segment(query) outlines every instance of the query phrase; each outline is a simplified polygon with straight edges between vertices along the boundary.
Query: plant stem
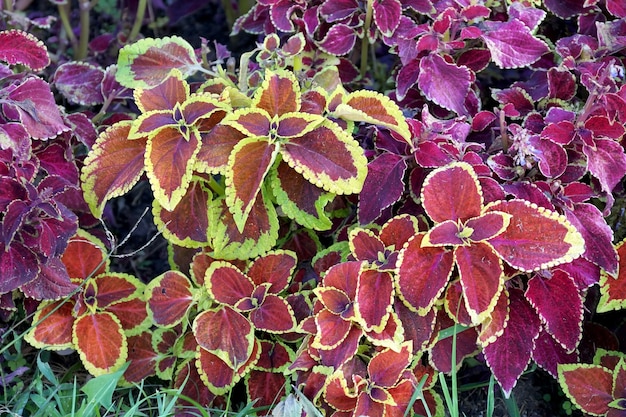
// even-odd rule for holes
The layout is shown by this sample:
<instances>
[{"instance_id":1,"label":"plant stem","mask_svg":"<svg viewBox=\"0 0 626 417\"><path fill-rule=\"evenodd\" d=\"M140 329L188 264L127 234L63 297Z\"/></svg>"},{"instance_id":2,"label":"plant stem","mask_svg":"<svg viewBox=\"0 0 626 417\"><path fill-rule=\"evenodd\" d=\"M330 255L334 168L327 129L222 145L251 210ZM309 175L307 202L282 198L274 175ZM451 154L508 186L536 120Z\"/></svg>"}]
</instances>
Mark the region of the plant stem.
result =
<instances>
[{"instance_id":1,"label":"plant stem","mask_svg":"<svg viewBox=\"0 0 626 417\"><path fill-rule=\"evenodd\" d=\"M235 22L237 14L233 7L231 0L221 0L221 4L223 9L224 10L228 25L229 29L232 30L234 22Z\"/></svg>"},{"instance_id":2,"label":"plant stem","mask_svg":"<svg viewBox=\"0 0 626 417\"><path fill-rule=\"evenodd\" d=\"M135 40L139 33L142 25L145 14L147 6L147 0L139 0L133 26L127 40L129 43Z\"/></svg>"},{"instance_id":3,"label":"plant stem","mask_svg":"<svg viewBox=\"0 0 626 417\"><path fill-rule=\"evenodd\" d=\"M13 11L13 4L12 0L4 0L3 9L7 11Z\"/></svg>"},{"instance_id":4,"label":"plant stem","mask_svg":"<svg viewBox=\"0 0 626 417\"><path fill-rule=\"evenodd\" d=\"M363 79L365 75L367 68L368 57L369 41L368 35L371 24L372 17L373 11L373 0L367 0L366 12L366 16L363 28L364 29L361 47L361 51L360 74Z\"/></svg>"},{"instance_id":5,"label":"plant stem","mask_svg":"<svg viewBox=\"0 0 626 417\"><path fill-rule=\"evenodd\" d=\"M70 9L69 10L70 4L68 3L66 4L59 4L58 7L59 16L61 20L64 29L71 44L75 52L77 48L77 40L73 32L73 28L72 28L69 15Z\"/></svg>"},{"instance_id":6,"label":"plant stem","mask_svg":"<svg viewBox=\"0 0 626 417\"><path fill-rule=\"evenodd\" d=\"M77 50L75 52L75 60L82 60L87 57L89 37L90 31L90 11L92 6L89 0L79 0L80 28L80 36Z\"/></svg>"}]
</instances>

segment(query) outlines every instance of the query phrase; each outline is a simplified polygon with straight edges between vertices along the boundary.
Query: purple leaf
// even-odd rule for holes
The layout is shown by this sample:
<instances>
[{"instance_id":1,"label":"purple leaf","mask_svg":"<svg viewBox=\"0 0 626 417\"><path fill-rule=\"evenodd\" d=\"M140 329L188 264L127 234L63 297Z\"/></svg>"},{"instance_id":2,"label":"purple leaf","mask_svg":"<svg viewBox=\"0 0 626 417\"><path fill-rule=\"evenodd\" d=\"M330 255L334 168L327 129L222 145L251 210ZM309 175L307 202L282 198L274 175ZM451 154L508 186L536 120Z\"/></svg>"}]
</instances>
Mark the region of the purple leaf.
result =
<instances>
[{"instance_id":1,"label":"purple leaf","mask_svg":"<svg viewBox=\"0 0 626 417\"><path fill-rule=\"evenodd\" d=\"M610 193L626 173L626 156L622 147L618 142L610 139L595 139L595 149L590 146L583 146L583 151L588 160L588 171L599 180L603 191Z\"/></svg>"},{"instance_id":2,"label":"purple leaf","mask_svg":"<svg viewBox=\"0 0 626 417\"><path fill-rule=\"evenodd\" d=\"M379 0L374 2L373 7L374 21L381 33L385 36L391 36L399 24L402 11L402 6L399 0Z\"/></svg>"},{"instance_id":3,"label":"purple leaf","mask_svg":"<svg viewBox=\"0 0 626 417\"><path fill-rule=\"evenodd\" d=\"M398 100L403 100L406 96L409 89L417 82L419 74L420 68L420 60L416 59L411 61L405 65L401 66L396 77L396 93Z\"/></svg>"},{"instance_id":4,"label":"purple leaf","mask_svg":"<svg viewBox=\"0 0 626 417\"><path fill-rule=\"evenodd\" d=\"M549 49L546 43L534 37L527 26L519 20L514 19L508 22L500 22L488 21L484 22L487 30L484 32L482 37L490 51L494 62L501 68L517 68L530 65L537 61L541 56L549 51Z\"/></svg>"},{"instance_id":5,"label":"purple leaf","mask_svg":"<svg viewBox=\"0 0 626 417\"><path fill-rule=\"evenodd\" d=\"M325 52L338 56L344 55L354 49L357 37L354 29L344 24L333 25L326 35L317 45Z\"/></svg>"},{"instance_id":6,"label":"purple leaf","mask_svg":"<svg viewBox=\"0 0 626 417\"><path fill-rule=\"evenodd\" d=\"M472 78L471 71L465 67L459 67L453 63L449 63L441 56L434 54L430 54L421 59L420 64L420 70L417 82L420 89L427 98L437 104L460 115L465 115L468 113L464 105L465 99L469 92Z\"/></svg>"},{"instance_id":7,"label":"purple leaf","mask_svg":"<svg viewBox=\"0 0 626 417\"><path fill-rule=\"evenodd\" d=\"M72 103L90 106L103 103L105 98L102 95L100 87L103 81L105 73L102 69L88 63L82 62L67 62L58 67L54 75L54 85L65 98Z\"/></svg>"},{"instance_id":8,"label":"purple leaf","mask_svg":"<svg viewBox=\"0 0 626 417\"><path fill-rule=\"evenodd\" d=\"M362 224L367 224L375 220L382 212L386 208L398 201L403 194L404 186L403 180L407 165L406 161L400 156L388 153L379 156L368 164L368 171L359 200L358 213L359 222Z\"/></svg>"},{"instance_id":9,"label":"purple leaf","mask_svg":"<svg viewBox=\"0 0 626 417\"><path fill-rule=\"evenodd\" d=\"M2 280L0 280L0 294L10 292L35 279L39 272L40 268L39 262L35 253L21 243L16 241L12 242L8 249L0 240L0 252L2 255L0 258L0 270L3 271Z\"/></svg>"},{"instance_id":10,"label":"purple leaf","mask_svg":"<svg viewBox=\"0 0 626 417\"><path fill-rule=\"evenodd\" d=\"M543 330L535 342L535 347L532 354L534 362L549 373L555 378L557 378L557 366L562 363L573 363L578 361L577 352L568 353L547 331Z\"/></svg>"}]
</instances>

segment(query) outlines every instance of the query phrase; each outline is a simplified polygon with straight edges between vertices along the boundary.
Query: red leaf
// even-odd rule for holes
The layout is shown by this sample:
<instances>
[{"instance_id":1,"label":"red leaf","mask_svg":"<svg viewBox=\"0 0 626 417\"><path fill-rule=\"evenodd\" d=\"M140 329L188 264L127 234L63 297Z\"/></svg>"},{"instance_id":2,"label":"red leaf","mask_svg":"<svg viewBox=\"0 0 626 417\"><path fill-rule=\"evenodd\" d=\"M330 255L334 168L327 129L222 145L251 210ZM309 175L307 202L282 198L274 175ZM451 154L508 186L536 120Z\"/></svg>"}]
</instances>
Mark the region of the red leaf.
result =
<instances>
[{"instance_id":1,"label":"red leaf","mask_svg":"<svg viewBox=\"0 0 626 417\"><path fill-rule=\"evenodd\" d=\"M452 251L436 247L421 247L424 234L420 233L410 240L400 253L398 261L397 284L399 295L405 304L411 309L425 315L432 307L443 291L452 272L454 259Z\"/></svg>"},{"instance_id":2,"label":"red leaf","mask_svg":"<svg viewBox=\"0 0 626 417\"><path fill-rule=\"evenodd\" d=\"M346 346L345 340L353 328L352 324L349 320L345 320L340 316L336 315L329 310L324 309L315 314L315 320L317 331L313 344L316 348L327 350L334 349L340 346Z\"/></svg>"},{"instance_id":3,"label":"red leaf","mask_svg":"<svg viewBox=\"0 0 626 417\"><path fill-rule=\"evenodd\" d=\"M72 330L75 319L72 313L74 308L74 301L71 299L52 302L45 302L39 305L33 319L33 328L26 334L26 340L35 347L39 348L62 349L67 348L72 346Z\"/></svg>"},{"instance_id":4,"label":"red leaf","mask_svg":"<svg viewBox=\"0 0 626 417\"><path fill-rule=\"evenodd\" d=\"M19 287L26 297L38 300L55 300L70 295L77 287L76 283L72 283L64 265L59 258L49 258L46 263L40 264L40 270L38 276L33 280Z\"/></svg>"},{"instance_id":5,"label":"red leaf","mask_svg":"<svg viewBox=\"0 0 626 417\"><path fill-rule=\"evenodd\" d=\"M0 294L8 293L33 280L37 277L40 271L40 264L36 254L20 242L14 240L8 248L5 248L4 244L0 242L0 249L2 252L2 257L0 257L0 269L3 273L2 280L0 280Z\"/></svg>"},{"instance_id":6,"label":"red leaf","mask_svg":"<svg viewBox=\"0 0 626 417\"><path fill-rule=\"evenodd\" d=\"M128 140L128 134L130 130L131 122L126 121L115 124L100 134L92 150L85 160L85 165L82 170L81 180L86 200L93 214L97 217L101 216L107 201L114 197L122 195L131 189L138 181L144 171L144 156L147 140L146 138Z\"/></svg>"},{"instance_id":7,"label":"red leaf","mask_svg":"<svg viewBox=\"0 0 626 417\"><path fill-rule=\"evenodd\" d=\"M250 312L250 319L256 329L272 333L285 333L293 330L296 325L295 315L293 310L289 304L283 299L273 294L267 294L260 306Z\"/></svg>"},{"instance_id":8,"label":"red leaf","mask_svg":"<svg viewBox=\"0 0 626 417\"><path fill-rule=\"evenodd\" d=\"M113 372L126 361L127 355L127 340L119 321L113 314L105 312L88 314L77 319L74 325L73 332L73 341L84 365L93 375L98 375Z\"/></svg>"},{"instance_id":9,"label":"red leaf","mask_svg":"<svg viewBox=\"0 0 626 417\"><path fill-rule=\"evenodd\" d=\"M282 373L262 371L253 369L246 378L246 390L249 402L254 401L255 407L272 406L276 405L276 400L286 395L287 380L286 376ZM263 415L262 413L257 415Z\"/></svg>"},{"instance_id":10,"label":"red leaf","mask_svg":"<svg viewBox=\"0 0 626 417\"><path fill-rule=\"evenodd\" d=\"M298 83L293 74L286 72L274 73L267 71L265 79L261 87L255 94L254 100L256 107L264 110L268 112L270 117L279 116L289 112L297 112L300 107L300 91Z\"/></svg>"},{"instance_id":11,"label":"red leaf","mask_svg":"<svg viewBox=\"0 0 626 417\"><path fill-rule=\"evenodd\" d=\"M152 343L152 332L145 331L140 334L128 338L128 359L131 363L124 374L124 378L127 382L138 383L144 379L155 374L156 372L155 368L158 355L154 350Z\"/></svg>"},{"instance_id":12,"label":"red leaf","mask_svg":"<svg viewBox=\"0 0 626 417\"><path fill-rule=\"evenodd\" d=\"M530 360L534 345L534 340L538 337L541 323L535 312L525 299L520 290L511 289L509 294L510 304L510 316L503 333L492 343L483 348L486 361L507 397L509 396L518 379L526 368Z\"/></svg>"},{"instance_id":13,"label":"red leaf","mask_svg":"<svg viewBox=\"0 0 626 417\"><path fill-rule=\"evenodd\" d=\"M293 273L296 267L297 259L294 253L290 251L275 251L266 254L256 259L249 268L247 275L253 282L256 286L266 283L271 283L268 289L268 293L277 294L286 289L291 279Z\"/></svg>"},{"instance_id":14,"label":"red leaf","mask_svg":"<svg viewBox=\"0 0 626 417\"><path fill-rule=\"evenodd\" d=\"M484 243L475 243L469 246L458 246L453 253L459 272L467 309L475 325L487 319L497 303L499 295L503 288L503 269L501 261L488 244Z\"/></svg>"},{"instance_id":15,"label":"red leaf","mask_svg":"<svg viewBox=\"0 0 626 417\"><path fill-rule=\"evenodd\" d=\"M404 188L403 178L407 168L407 163L403 157L389 153L383 153L368 164L368 172L363 187L363 189L359 196L358 214L359 218L359 223L363 225L370 223L380 216L383 210L395 203L401 198Z\"/></svg>"},{"instance_id":16,"label":"red leaf","mask_svg":"<svg viewBox=\"0 0 626 417\"><path fill-rule=\"evenodd\" d=\"M499 201L489 205L487 211L498 211L508 213L512 216L508 228L503 232L488 242L499 256L515 268L528 271L543 269L563 263L567 263L578 257L584 250L584 241L581 235L563 216L530 203L524 200L512 200L510 201Z\"/></svg>"},{"instance_id":17,"label":"red leaf","mask_svg":"<svg viewBox=\"0 0 626 417\"><path fill-rule=\"evenodd\" d=\"M559 342L557 342L547 331L542 330L535 342L535 347L533 351L532 357L535 363L552 375L554 378L558 378L557 369L559 364L571 363L575 363L579 361L578 355L576 351L568 353Z\"/></svg>"},{"instance_id":18,"label":"red leaf","mask_svg":"<svg viewBox=\"0 0 626 417\"><path fill-rule=\"evenodd\" d=\"M360 319L359 322L365 331L381 331L386 324L391 311L394 293L394 286L392 274L388 272L380 271L373 269L363 269L359 275L355 304L357 315Z\"/></svg>"},{"instance_id":19,"label":"red leaf","mask_svg":"<svg viewBox=\"0 0 626 417\"><path fill-rule=\"evenodd\" d=\"M583 146L583 151L587 158L587 166L590 173L599 180L604 192L611 193L613 189L626 174L626 157L622 145L611 139L596 139L594 141L594 147L588 146Z\"/></svg>"},{"instance_id":20,"label":"red leaf","mask_svg":"<svg viewBox=\"0 0 626 417\"><path fill-rule=\"evenodd\" d=\"M152 111L165 110L172 111L176 105L184 102L189 97L189 86L183 79L182 74L178 71L172 71L168 76L153 87L142 89L136 89L134 95L136 103L142 113L147 113Z\"/></svg>"},{"instance_id":21,"label":"red leaf","mask_svg":"<svg viewBox=\"0 0 626 417\"><path fill-rule=\"evenodd\" d=\"M150 314L156 325L167 327L173 326L180 322L185 316L193 301L193 295L191 289L191 284L186 276L177 271L168 271L151 281L146 288L147 300L147 307Z\"/></svg>"},{"instance_id":22,"label":"red leaf","mask_svg":"<svg viewBox=\"0 0 626 417\"><path fill-rule=\"evenodd\" d=\"M216 309L205 310L196 317L193 323L193 332L199 345L203 348L217 356L223 361L232 369L238 369L251 359L254 347L254 330L248 319L228 306L222 306Z\"/></svg>"},{"instance_id":23,"label":"red leaf","mask_svg":"<svg viewBox=\"0 0 626 417\"><path fill-rule=\"evenodd\" d=\"M377 263L380 261L379 256L385 254L385 246L381 240L370 230L366 229L356 228L351 231L349 235L349 243L353 256L360 261L368 261L372 263Z\"/></svg>"},{"instance_id":24,"label":"red leaf","mask_svg":"<svg viewBox=\"0 0 626 417\"><path fill-rule=\"evenodd\" d=\"M90 281L95 284L96 292L96 300L98 308L105 308L112 304L134 297L143 292L143 284L136 278L127 274L110 272L93 277Z\"/></svg>"},{"instance_id":25,"label":"red leaf","mask_svg":"<svg viewBox=\"0 0 626 417\"><path fill-rule=\"evenodd\" d=\"M570 399L575 404L583 411L595 415L605 415L609 409L609 405L613 400L612 390L613 384L613 375L608 369L599 365L581 364L566 364L558 366L558 376L559 382L563 390Z\"/></svg>"},{"instance_id":26,"label":"red leaf","mask_svg":"<svg viewBox=\"0 0 626 417\"><path fill-rule=\"evenodd\" d=\"M399 351L395 351L391 349L386 349L374 355L367 366L370 382L379 387L390 388L396 385L399 381L403 373L410 363L412 358L412 351L409 343L403 343Z\"/></svg>"},{"instance_id":27,"label":"red leaf","mask_svg":"<svg viewBox=\"0 0 626 417\"><path fill-rule=\"evenodd\" d=\"M449 337L442 339L437 339L429 350L430 355L429 360L433 367L441 372L448 373L452 372L452 366L458 368L465 358L473 355L480 351L476 343L477 335L475 326L456 333L456 365L452 360L452 352L455 345L453 337ZM448 329L456 324L447 314L443 309L439 309L437 315L437 320L433 334L433 337L437 337L440 331Z\"/></svg>"},{"instance_id":28,"label":"red leaf","mask_svg":"<svg viewBox=\"0 0 626 417\"><path fill-rule=\"evenodd\" d=\"M211 296L219 303L234 306L242 299L251 297L254 291L255 286L251 279L244 274L237 268L229 263L225 262L213 262L205 274L205 284Z\"/></svg>"},{"instance_id":29,"label":"red leaf","mask_svg":"<svg viewBox=\"0 0 626 417\"><path fill-rule=\"evenodd\" d=\"M0 60L7 62L11 65L20 64L24 65L35 72L40 71L50 64L50 59L45 44L40 40L28 33L20 30L11 30L0 32Z\"/></svg>"},{"instance_id":30,"label":"red leaf","mask_svg":"<svg viewBox=\"0 0 626 417\"><path fill-rule=\"evenodd\" d=\"M432 309L425 314L427 315L420 315L412 311L407 307L400 300L396 300L394 304L394 310L401 322L404 332L404 340L413 342L412 351L417 352L423 350L431 338L435 325L436 317L436 313L435 309Z\"/></svg>"},{"instance_id":31,"label":"red leaf","mask_svg":"<svg viewBox=\"0 0 626 417\"><path fill-rule=\"evenodd\" d=\"M421 194L421 198L424 209L432 220L437 223L449 220L455 221L460 220L464 221L473 217L477 217L481 214L483 203L482 193L477 176L472 167L467 163L453 163L433 171L425 179Z\"/></svg>"},{"instance_id":32,"label":"red leaf","mask_svg":"<svg viewBox=\"0 0 626 417\"><path fill-rule=\"evenodd\" d=\"M151 321L148 321L148 313L146 307L146 303L141 297L136 297L125 301L119 302L106 308L106 311L114 314L118 318L123 329L128 336L135 335L151 326Z\"/></svg>"},{"instance_id":33,"label":"red leaf","mask_svg":"<svg viewBox=\"0 0 626 417\"><path fill-rule=\"evenodd\" d=\"M564 271L554 270L551 278L546 279L538 275L529 280L525 295L528 300L545 323L547 331L570 352L576 348L582 336L583 302L577 286Z\"/></svg>"}]
</instances>

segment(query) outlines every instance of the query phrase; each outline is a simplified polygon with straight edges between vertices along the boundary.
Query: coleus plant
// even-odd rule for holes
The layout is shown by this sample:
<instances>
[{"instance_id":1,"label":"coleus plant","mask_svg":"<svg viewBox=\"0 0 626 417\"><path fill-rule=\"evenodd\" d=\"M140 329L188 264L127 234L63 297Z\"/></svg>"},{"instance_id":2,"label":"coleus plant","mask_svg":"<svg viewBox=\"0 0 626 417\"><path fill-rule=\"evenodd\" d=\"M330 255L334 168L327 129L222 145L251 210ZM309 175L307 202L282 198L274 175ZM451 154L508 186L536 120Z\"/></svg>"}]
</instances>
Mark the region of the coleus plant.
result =
<instances>
[{"instance_id":1,"label":"coleus plant","mask_svg":"<svg viewBox=\"0 0 626 417\"><path fill-rule=\"evenodd\" d=\"M39 304L33 318L33 326L26 336L26 340L35 347L57 350L72 349L77 351L85 368L95 376L115 371L128 360L128 337L139 334L151 326L144 299L144 284L136 277L126 274L109 271L109 260L103 243L80 228L76 235L71 238L61 259L76 289L71 296L55 301L45 301Z\"/></svg>"}]
</instances>

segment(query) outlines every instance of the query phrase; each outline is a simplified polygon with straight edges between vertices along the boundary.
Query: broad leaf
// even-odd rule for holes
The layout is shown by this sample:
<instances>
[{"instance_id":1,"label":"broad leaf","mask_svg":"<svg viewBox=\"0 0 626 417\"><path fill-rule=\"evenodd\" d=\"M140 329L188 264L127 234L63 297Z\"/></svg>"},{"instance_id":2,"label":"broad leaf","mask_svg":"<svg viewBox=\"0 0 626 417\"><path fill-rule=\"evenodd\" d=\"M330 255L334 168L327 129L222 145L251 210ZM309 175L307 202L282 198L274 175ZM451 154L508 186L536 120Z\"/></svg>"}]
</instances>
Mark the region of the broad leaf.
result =
<instances>
[{"instance_id":1,"label":"broad leaf","mask_svg":"<svg viewBox=\"0 0 626 417\"><path fill-rule=\"evenodd\" d=\"M386 325L392 306L394 295L394 286L392 274L388 272L379 271L374 269L363 269L359 275L355 300L355 309L359 322L364 330L378 332L382 331Z\"/></svg>"},{"instance_id":2,"label":"broad leaf","mask_svg":"<svg viewBox=\"0 0 626 417\"><path fill-rule=\"evenodd\" d=\"M146 138L132 140L128 140L128 134L130 130L131 122L123 121L115 124L100 134L92 150L85 160L85 165L82 170L81 181L85 198L94 216L101 217L106 202L112 198L125 194L137 183L144 172L144 156L147 140Z\"/></svg>"},{"instance_id":3,"label":"broad leaf","mask_svg":"<svg viewBox=\"0 0 626 417\"><path fill-rule=\"evenodd\" d=\"M614 247L619 255L618 276L614 277L603 270L600 277L600 288L601 296L597 308L597 312L604 312L626 308L626 279L623 278L626 273L626 240L623 240Z\"/></svg>"},{"instance_id":4,"label":"broad leaf","mask_svg":"<svg viewBox=\"0 0 626 417\"><path fill-rule=\"evenodd\" d=\"M201 65L195 54L193 47L185 40L177 36L156 39L146 38L124 47L120 50L118 58L116 80L122 85L129 88L145 88L157 85L169 74L172 69L177 69L186 77L194 73Z\"/></svg>"},{"instance_id":5,"label":"broad leaf","mask_svg":"<svg viewBox=\"0 0 626 417\"><path fill-rule=\"evenodd\" d=\"M463 67L447 62L442 56L435 54L429 54L420 60L419 71L417 82L420 89L427 98L437 104L460 115L464 115L469 114L464 103L470 89L472 78L472 73L467 67Z\"/></svg>"},{"instance_id":6,"label":"broad leaf","mask_svg":"<svg viewBox=\"0 0 626 417\"><path fill-rule=\"evenodd\" d=\"M65 98L72 103L89 106L101 104L105 101L100 88L104 79L105 73L100 67L83 62L68 62L59 66L55 72L54 77L54 85Z\"/></svg>"},{"instance_id":7,"label":"broad leaf","mask_svg":"<svg viewBox=\"0 0 626 417\"><path fill-rule=\"evenodd\" d=\"M193 323L193 332L198 343L201 348L215 355L234 371L238 369L251 359L255 345L254 330L248 319L230 307L224 305L215 309L205 310L196 317Z\"/></svg>"},{"instance_id":8,"label":"broad leaf","mask_svg":"<svg viewBox=\"0 0 626 417\"><path fill-rule=\"evenodd\" d=\"M85 315L76 319L73 330L73 342L78 352L85 367L92 375L97 376L112 372L118 369L123 365L127 358L127 340L120 322L113 314L105 312Z\"/></svg>"},{"instance_id":9,"label":"broad leaf","mask_svg":"<svg viewBox=\"0 0 626 417\"><path fill-rule=\"evenodd\" d=\"M216 261L211 264L206 272L204 282L209 294L216 302L233 307L237 310L236 305L243 299L252 297L255 287L255 283L236 267L228 262Z\"/></svg>"},{"instance_id":10,"label":"broad leaf","mask_svg":"<svg viewBox=\"0 0 626 417\"><path fill-rule=\"evenodd\" d=\"M147 285L145 291L147 298L147 309L150 316L157 326L172 327L181 322L186 315L189 308L193 302L193 293L191 285L188 278L180 272L176 271L168 271L154 279Z\"/></svg>"},{"instance_id":11,"label":"broad leaf","mask_svg":"<svg viewBox=\"0 0 626 417\"><path fill-rule=\"evenodd\" d=\"M36 348L43 349L59 350L73 347L72 334L72 330L75 319L73 315L74 300L62 300L54 302L44 302L39 305L33 319L33 326L29 332L25 336L26 341Z\"/></svg>"},{"instance_id":12,"label":"broad leaf","mask_svg":"<svg viewBox=\"0 0 626 417\"><path fill-rule=\"evenodd\" d=\"M0 32L0 60L4 61L12 65L20 64L25 66L36 72L40 71L50 64L50 59L45 44L34 36L24 31L12 29Z\"/></svg>"},{"instance_id":13,"label":"broad leaf","mask_svg":"<svg viewBox=\"0 0 626 417\"><path fill-rule=\"evenodd\" d=\"M609 405L613 400L612 390L613 384L613 376L609 369L599 365L583 364L564 364L558 366L558 379L562 389L570 400L582 410L587 413L597 416L605 415L609 409Z\"/></svg>"},{"instance_id":14,"label":"broad leaf","mask_svg":"<svg viewBox=\"0 0 626 417\"><path fill-rule=\"evenodd\" d=\"M530 65L537 61L541 56L549 51L547 44L532 35L529 28L516 18L508 22L503 22L487 21L485 24L487 30L483 32L482 38L489 49L491 53L492 59L500 68L517 68Z\"/></svg>"},{"instance_id":15,"label":"broad leaf","mask_svg":"<svg viewBox=\"0 0 626 417\"><path fill-rule=\"evenodd\" d=\"M402 196L404 189L403 179L407 168L407 162L403 157L389 153L383 153L368 164L368 172L364 182L363 188L359 196L358 215L360 224L364 225L370 223L380 216L383 210L397 202Z\"/></svg>"}]
</instances>

